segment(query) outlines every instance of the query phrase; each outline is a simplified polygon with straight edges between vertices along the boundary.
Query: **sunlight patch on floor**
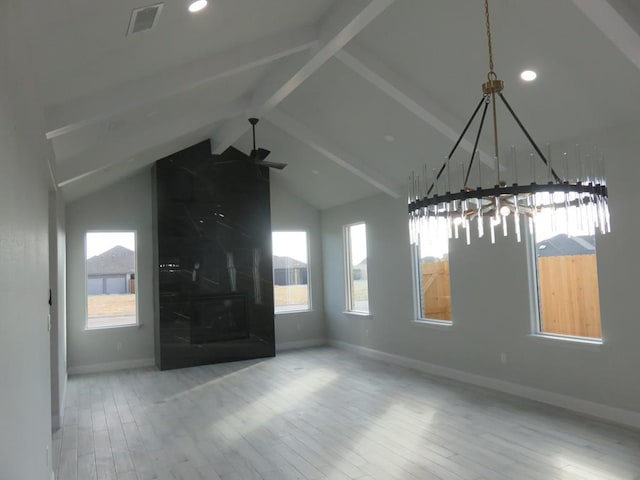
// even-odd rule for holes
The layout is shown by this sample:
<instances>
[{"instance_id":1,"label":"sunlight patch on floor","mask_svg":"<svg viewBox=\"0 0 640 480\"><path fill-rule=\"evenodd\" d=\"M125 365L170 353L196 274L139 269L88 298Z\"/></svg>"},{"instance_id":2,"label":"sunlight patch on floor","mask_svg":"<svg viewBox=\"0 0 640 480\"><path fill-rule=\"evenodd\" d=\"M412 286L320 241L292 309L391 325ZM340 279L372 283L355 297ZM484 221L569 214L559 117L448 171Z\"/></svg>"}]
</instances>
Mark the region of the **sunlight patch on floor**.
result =
<instances>
[{"instance_id":1,"label":"sunlight patch on floor","mask_svg":"<svg viewBox=\"0 0 640 480\"><path fill-rule=\"evenodd\" d=\"M337 379L339 375L334 371L325 369L318 369L299 378L293 380L284 386L275 389L267 393L233 413L233 417L243 422L240 429L235 421L234 428L230 428L226 418L214 423L211 428L212 432L224 432L225 438L232 442L253 431L265 424L275 417L294 408L307 398ZM260 411L260 415L256 415L256 411Z\"/></svg>"},{"instance_id":2,"label":"sunlight patch on floor","mask_svg":"<svg viewBox=\"0 0 640 480\"><path fill-rule=\"evenodd\" d=\"M572 459L566 456L556 455L554 461L559 468L564 472L570 474L570 478L578 478L588 480L633 480L637 478L637 472L633 472L616 467L609 466L603 467L586 464L585 460ZM592 461L597 464L597 458Z\"/></svg>"}]
</instances>

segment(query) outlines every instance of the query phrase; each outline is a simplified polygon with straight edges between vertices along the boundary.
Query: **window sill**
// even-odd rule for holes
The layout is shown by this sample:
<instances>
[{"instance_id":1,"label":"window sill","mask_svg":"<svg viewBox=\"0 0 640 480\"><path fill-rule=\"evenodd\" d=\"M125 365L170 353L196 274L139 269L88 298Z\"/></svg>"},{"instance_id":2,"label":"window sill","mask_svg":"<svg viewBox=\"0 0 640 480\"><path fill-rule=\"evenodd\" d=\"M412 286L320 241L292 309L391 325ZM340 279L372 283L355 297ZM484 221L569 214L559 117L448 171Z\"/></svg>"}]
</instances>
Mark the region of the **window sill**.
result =
<instances>
[{"instance_id":1,"label":"window sill","mask_svg":"<svg viewBox=\"0 0 640 480\"><path fill-rule=\"evenodd\" d=\"M421 326L440 327L450 328L453 324L453 321L447 321L443 320L431 319L418 318L413 320L413 324Z\"/></svg>"},{"instance_id":2,"label":"window sill","mask_svg":"<svg viewBox=\"0 0 640 480\"><path fill-rule=\"evenodd\" d=\"M344 311L343 314L356 316L365 317L370 317L372 316L370 312L349 311Z\"/></svg>"},{"instance_id":3,"label":"window sill","mask_svg":"<svg viewBox=\"0 0 640 480\"><path fill-rule=\"evenodd\" d=\"M311 313L314 311L311 309L304 309L302 310L296 310L278 311L274 311L274 314L277 315L299 314L302 313Z\"/></svg>"},{"instance_id":4,"label":"window sill","mask_svg":"<svg viewBox=\"0 0 640 480\"><path fill-rule=\"evenodd\" d=\"M84 330L90 332L105 330L121 329L132 328L140 328L144 325L142 324L127 324L123 325L115 325L107 326L93 327L89 327L85 326Z\"/></svg>"},{"instance_id":5,"label":"window sill","mask_svg":"<svg viewBox=\"0 0 640 480\"><path fill-rule=\"evenodd\" d=\"M541 342L558 345L564 345L568 346L573 345L577 347L592 348L599 349L603 344L603 340L578 337L574 337L555 335L540 333L529 334L529 337Z\"/></svg>"}]
</instances>

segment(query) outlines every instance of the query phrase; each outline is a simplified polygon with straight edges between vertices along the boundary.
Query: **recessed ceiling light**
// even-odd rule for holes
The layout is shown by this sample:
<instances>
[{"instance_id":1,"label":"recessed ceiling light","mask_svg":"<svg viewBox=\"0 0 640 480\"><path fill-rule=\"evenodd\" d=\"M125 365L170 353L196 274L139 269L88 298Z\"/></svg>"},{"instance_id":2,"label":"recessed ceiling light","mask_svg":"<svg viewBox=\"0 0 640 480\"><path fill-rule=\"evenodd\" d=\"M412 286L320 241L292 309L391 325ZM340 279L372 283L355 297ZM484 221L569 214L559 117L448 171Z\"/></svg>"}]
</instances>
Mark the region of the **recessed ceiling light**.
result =
<instances>
[{"instance_id":1,"label":"recessed ceiling light","mask_svg":"<svg viewBox=\"0 0 640 480\"><path fill-rule=\"evenodd\" d=\"M536 79L537 75L536 71L530 70L524 70L520 75L521 79L527 82L530 82Z\"/></svg>"},{"instance_id":2,"label":"recessed ceiling light","mask_svg":"<svg viewBox=\"0 0 640 480\"><path fill-rule=\"evenodd\" d=\"M194 0L188 7L189 11L193 13L198 12L205 8L207 5L207 0Z\"/></svg>"}]
</instances>

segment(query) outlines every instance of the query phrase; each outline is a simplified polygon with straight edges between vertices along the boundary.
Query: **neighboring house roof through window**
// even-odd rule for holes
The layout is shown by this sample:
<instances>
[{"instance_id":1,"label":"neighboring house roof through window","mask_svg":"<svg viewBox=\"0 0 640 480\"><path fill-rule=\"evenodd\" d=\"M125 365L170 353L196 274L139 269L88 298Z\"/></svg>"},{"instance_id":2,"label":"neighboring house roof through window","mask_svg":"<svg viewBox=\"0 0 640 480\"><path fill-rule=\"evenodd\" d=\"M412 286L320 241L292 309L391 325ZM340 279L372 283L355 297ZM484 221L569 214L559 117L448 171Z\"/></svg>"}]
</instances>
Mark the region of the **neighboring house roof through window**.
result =
<instances>
[{"instance_id":1,"label":"neighboring house roof through window","mask_svg":"<svg viewBox=\"0 0 640 480\"><path fill-rule=\"evenodd\" d=\"M122 246L118 245L99 255L94 256L87 260L87 275L125 274L131 273L135 273L135 256L134 252Z\"/></svg>"},{"instance_id":2,"label":"neighboring house roof through window","mask_svg":"<svg viewBox=\"0 0 640 480\"><path fill-rule=\"evenodd\" d=\"M286 256L277 256L273 255L273 269L285 269L302 268L306 268L307 264L303 262L297 260Z\"/></svg>"}]
</instances>

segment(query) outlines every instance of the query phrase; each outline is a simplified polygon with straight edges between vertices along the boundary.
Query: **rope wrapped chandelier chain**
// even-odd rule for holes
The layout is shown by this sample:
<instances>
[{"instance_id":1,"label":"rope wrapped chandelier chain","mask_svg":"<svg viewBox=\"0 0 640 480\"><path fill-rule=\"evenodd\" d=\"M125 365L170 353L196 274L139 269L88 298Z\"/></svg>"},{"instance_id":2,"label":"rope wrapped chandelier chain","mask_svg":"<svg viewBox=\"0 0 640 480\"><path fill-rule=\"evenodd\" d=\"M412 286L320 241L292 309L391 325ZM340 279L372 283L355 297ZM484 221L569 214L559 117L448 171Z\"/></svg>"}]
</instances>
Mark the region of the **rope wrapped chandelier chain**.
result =
<instances>
[{"instance_id":1,"label":"rope wrapped chandelier chain","mask_svg":"<svg viewBox=\"0 0 640 480\"><path fill-rule=\"evenodd\" d=\"M597 230L603 234L610 232L610 220L607 189L602 155L581 154L580 147L576 146L575 156L570 160L568 153L563 153L561 160L552 165L551 151L548 147L546 154L540 149L502 93L504 85L494 71L493 53L488 0L484 2L489 62L487 81L482 85L483 95L442 166L430 176L426 165L420 175L412 173L409 180L408 208L411 243L415 245L430 238L458 238L462 229L469 245L471 238L472 223L475 219L478 237L483 237L487 218L492 243L495 243L495 230L500 227L506 237L511 229L515 234L517 241L521 241L521 216L528 220L531 234L537 228L546 228L556 233L564 233L571 236L594 235ZM528 181L519 184L517 150L511 146L512 184L508 185L501 175L502 168L498 143L497 98L502 103L526 138L533 149L529 154ZM491 105L494 155L493 163L497 183L489 187L482 187L482 170L478 144L486 119ZM451 161L459 146L481 110L480 120L468 166L461 163L458 171L453 172ZM477 163L477 186L472 187L468 180ZM452 189L452 177L460 177L460 190ZM539 175L546 176L546 181L537 182ZM536 164L541 166L536 173Z\"/></svg>"}]
</instances>

